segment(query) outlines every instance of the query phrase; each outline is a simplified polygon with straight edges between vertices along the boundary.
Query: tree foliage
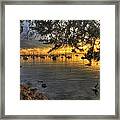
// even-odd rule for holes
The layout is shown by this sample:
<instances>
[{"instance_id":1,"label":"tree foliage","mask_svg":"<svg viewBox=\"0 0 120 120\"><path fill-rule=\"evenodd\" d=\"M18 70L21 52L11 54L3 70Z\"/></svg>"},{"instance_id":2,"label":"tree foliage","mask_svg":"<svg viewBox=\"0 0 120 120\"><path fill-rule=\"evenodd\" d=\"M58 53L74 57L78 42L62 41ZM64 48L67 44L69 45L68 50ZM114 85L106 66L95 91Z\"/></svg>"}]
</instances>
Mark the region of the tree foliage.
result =
<instances>
[{"instance_id":1,"label":"tree foliage","mask_svg":"<svg viewBox=\"0 0 120 120\"><path fill-rule=\"evenodd\" d=\"M62 47L68 45L74 48L75 49L80 49L79 43L82 43L82 47L83 46L90 43L91 47L90 51L93 53L93 52L95 41L96 39L100 38L100 21L94 20L31 20L29 21L30 25L30 30L35 31L40 35L42 36L46 36L50 39L50 43L54 45L54 46L48 53L55 49L59 49L57 48ZM21 30L22 32L22 28L21 26Z\"/></svg>"}]
</instances>

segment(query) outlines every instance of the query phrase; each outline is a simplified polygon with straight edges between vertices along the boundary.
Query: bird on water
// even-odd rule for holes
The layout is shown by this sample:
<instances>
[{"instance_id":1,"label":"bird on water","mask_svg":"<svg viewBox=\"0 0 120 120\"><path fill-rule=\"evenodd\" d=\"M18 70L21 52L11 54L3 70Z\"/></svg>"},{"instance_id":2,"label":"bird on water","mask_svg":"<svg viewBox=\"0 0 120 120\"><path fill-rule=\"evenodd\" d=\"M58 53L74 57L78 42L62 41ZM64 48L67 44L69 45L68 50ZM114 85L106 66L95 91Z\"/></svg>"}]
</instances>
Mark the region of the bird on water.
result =
<instances>
[{"instance_id":1,"label":"bird on water","mask_svg":"<svg viewBox=\"0 0 120 120\"><path fill-rule=\"evenodd\" d=\"M98 82L92 89L93 92L94 90L95 95L98 95L99 91L99 89Z\"/></svg>"}]
</instances>

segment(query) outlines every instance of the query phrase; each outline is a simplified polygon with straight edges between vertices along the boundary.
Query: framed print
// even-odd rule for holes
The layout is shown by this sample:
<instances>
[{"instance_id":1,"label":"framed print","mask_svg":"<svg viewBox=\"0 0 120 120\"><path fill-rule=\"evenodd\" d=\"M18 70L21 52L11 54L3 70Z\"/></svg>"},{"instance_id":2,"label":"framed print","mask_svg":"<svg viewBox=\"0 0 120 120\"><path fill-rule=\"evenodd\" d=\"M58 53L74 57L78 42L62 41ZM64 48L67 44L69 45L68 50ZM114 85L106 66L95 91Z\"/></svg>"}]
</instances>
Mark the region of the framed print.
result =
<instances>
[{"instance_id":1,"label":"framed print","mask_svg":"<svg viewBox=\"0 0 120 120\"><path fill-rule=\"evenodd\" d=\"M4 119L119 119L119 70L118 72L119 62L118 60L119 56L119 4L118 0L112 1L83 1L79 0L79 1L11 1L5 1L1 2L1 10L2 8L1 17L1 65L1 118Z\"/></svg>"}]
</instances>

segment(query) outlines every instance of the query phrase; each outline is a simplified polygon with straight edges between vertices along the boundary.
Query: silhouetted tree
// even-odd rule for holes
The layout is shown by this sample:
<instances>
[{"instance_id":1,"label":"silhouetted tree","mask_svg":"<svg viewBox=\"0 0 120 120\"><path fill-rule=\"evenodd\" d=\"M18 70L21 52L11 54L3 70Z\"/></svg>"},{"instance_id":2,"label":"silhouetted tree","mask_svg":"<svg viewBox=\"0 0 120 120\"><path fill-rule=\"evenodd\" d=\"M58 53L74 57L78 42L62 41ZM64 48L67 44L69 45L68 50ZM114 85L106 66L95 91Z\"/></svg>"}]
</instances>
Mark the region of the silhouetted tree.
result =
<instances>
[{"instance_id":1,"label":"silhouetted tree","mask_svg":"<svg viewBox=\"0 0 120 120\"><path fill-rule=\"evenodd\" d=\"M51 50L47 52L49 53L54 50L64 46L68 45L74 48L72 51L73 52L75 52L75 49L81 50L80 47L79 43L82 43L82 47L83 46L87 44L90 44L91 46L86 55L86 60L87 58L90 62L91 65L91 61L94 57L94 50L95 40L99 38L100 38L100 21L94 20L32 20L34 21L29 21L30 23L30 29L35 31L42 36L48 36L46 37L50 38L50 43L54 45L54 47L50 49ZM21 30L22 32L22 27Z\"/></svg>"}]
</instances>

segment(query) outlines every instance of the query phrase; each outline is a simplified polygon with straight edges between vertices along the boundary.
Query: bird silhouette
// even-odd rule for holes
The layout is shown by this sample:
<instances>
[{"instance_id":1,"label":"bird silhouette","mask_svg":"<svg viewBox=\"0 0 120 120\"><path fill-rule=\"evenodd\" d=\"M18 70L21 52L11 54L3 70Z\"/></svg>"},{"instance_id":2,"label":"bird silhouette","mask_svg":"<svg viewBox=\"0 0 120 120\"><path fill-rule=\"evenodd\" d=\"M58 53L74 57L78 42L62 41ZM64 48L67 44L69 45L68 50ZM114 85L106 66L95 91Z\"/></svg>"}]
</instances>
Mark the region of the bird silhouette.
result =
<instances>
[{"instance_id":1,"label":"bird silhouette","mask_svg":"<svg viewBox=\"0 0 120 120\"><path fill-rule=\"evenodd\" d=\"M43 83L43 80L38 80L38 83Z\"/></svg>"},{"instance_id":2,"label":"bird silhouette","mask_svg":"<svg viewBox=\"0 0 120 120\"><path fill-rule=\"evenodd\" d=\"M45 88L48 86L44 83L42 83L42 87Z\"/></svg>"},{"instance_id":3,"label":"bird silhouette","mask_svg":"<svg viewBox=\"0 0 120 120\"><path fill-rule=\"evenodd\" d=\"M93 92L94 90L95 95L98 95L99 91L98 82L92 89Z\"/></svg>"}]
</instances>

